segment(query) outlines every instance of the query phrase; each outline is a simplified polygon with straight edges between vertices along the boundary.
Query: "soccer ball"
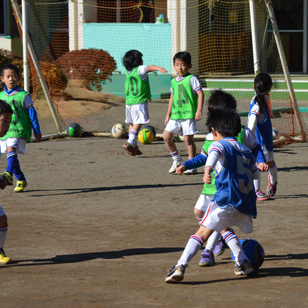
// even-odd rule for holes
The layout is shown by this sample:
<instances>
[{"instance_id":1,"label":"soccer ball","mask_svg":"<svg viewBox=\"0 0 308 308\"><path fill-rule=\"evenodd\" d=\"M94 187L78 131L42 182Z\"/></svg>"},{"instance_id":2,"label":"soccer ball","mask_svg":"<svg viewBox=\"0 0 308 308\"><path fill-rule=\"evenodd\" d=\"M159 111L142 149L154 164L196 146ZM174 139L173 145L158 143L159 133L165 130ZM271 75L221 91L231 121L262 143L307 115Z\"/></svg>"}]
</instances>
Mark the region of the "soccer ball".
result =
<instances>
[{"instance_id":1,"label":"soccer ball","mask_svg":"<svg viewBox=\"0 0 308 308\"><path fill-rule=\"evenodd\" d=\"M80 137L82 133L82 129L80 125L77 123L72 123L67 126L67 133L69 137Z\"/></svg>"},{"instance_id":2,"label":"soccer ball","mask_svg":"<svg viewBox=\"0 0 308 308\"><path fill-rule=\"evenodd\" d=\"M156 131L154 127L149 125L148 126L144 126L143 129L148 129L152 131L154 135L154 140L156 136Z\"/></svg>"},{"instance_id":3,"label":"soccer ball","mask_svg":"<svg viewBox=\"0 0 308 308\"><path fill-rule=\"evenodd\" d=\"M260 243L254 239L248 238L249 239L244 239L240 240L240 242L242 246L247 259L254 269L255 270L256 270L262 265L264 260L265 254L264 250ZM231 257L231 258L234 262L235 258L232 252Z\"/></svg>"},{"instance_id":4,"label":"soccer ball","mask_svg":"<svg viewBox=\"0 0 308 308\"><path fill-rule=\"evenodd\" d=\"M127 130L125 126L122 124L115 124L112 128L111 133L114 138L116 138L121 139L126 137Z\"/></svg>"},{"instance_id":5,"label":"soccer ball","mask_svg":"<svg viewBox=\"0 0 308 308\"><path fill-rule=\"evenodd\" d=\"M139 132L138 136L138 140L142 143L145 144L149 144L153 141L154 137L154 136L153 132L149 129L143 129Z\"/></svg>"}]
</instances>

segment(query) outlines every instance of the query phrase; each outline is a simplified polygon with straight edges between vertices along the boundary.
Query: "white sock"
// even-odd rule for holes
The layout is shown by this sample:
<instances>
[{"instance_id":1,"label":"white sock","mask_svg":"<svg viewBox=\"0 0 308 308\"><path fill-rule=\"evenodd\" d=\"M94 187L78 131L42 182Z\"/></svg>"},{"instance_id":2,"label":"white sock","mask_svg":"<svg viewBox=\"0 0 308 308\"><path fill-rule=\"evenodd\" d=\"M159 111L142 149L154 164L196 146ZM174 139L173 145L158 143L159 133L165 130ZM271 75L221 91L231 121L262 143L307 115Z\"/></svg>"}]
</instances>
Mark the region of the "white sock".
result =
<instances>
[{"instance_id":1,"label":"white sock","mask_svg":"<svg viewBox=\"0 0 308 308\"><path fill-rule=\"evenodd\" d=\"M129 133L129 137L127 142L131 145L134 146L138 143L137 142L138 131L132 130Z\"/></svg>"},{"instance_id":2,"label":"white sock","mask_svg":"<svg viewBox=\"0 0 308 308\"><path fill-rule=\"evenodd\" d=\"M181 161L181 157L177 149L175 152L170 153L171 156L173 160L177 162Z\"/></svg>"},{"instance_id":3,"label":"white sock","mask_svg":"<svg viewBox=\"0 0 308 308\"><path fill-rule=\"evenodd\" d=\"M237 236L234 232L232 228L228 231L223 233L222 236L225 241L234 255L236 264L239 265L243 263L243 262L246 258L245 254L239 240Z\"/></svg>"},{"instance_id":4,"label":"white sock","mask_svg":"<svg viewBox=\"0 0 308 308\"><path fill-rule=\"evenodd\" d=\"M269 168L270 180L271 184L276 184L277 182L277 165L275 164L276 165L272 168Z\"/></svg>"},{"instance_id":5,"label":"white sock","mask_svg":"<svg viewBox=\"0 0 308 308\"><path fill-rule=\"evenodd\" d=\"M214 231L207 241L207 243L205 249L210 250L212 252L213 252L215 247L219 240L221 236L220 232Z\"/></svg>"},{"instance_id":6,"label":"white sock","mask_svg":"<svg viewBox=\"0 0 308 308\"><path fill-rule=\"evenodd\" d=\"M0 248L3 248L4 246L5 241L6 239L8 228L8 226L7 226L3 228L0 228Z\"/></svg>"},{"instance_id":7,"label":"white sock","mask_svg":"<svg viewBox=\"0 0 308 308\"><path fill-rule=\"evenodd\" d=\"M187 266L191 259L195 256L202 246L203 245L203 241L202 238L196 235L192 235L188 241L182 254L179 260L178 261L177 266L178 266L182 265Z\"/></svg>"},{"instance_id":8,"label":"white sock","mask_svg":"<svg viewBox=\"0 0 308 308\"><path fill-rule=\"evenodd\" d=\"M255 171L259 174L258 175L257 179L253 179L253 181L255 192L258 192L260 189L261 184L259 183L261 182L260 177L260 172L259 170Z\"/></svg>"}]
</instances>

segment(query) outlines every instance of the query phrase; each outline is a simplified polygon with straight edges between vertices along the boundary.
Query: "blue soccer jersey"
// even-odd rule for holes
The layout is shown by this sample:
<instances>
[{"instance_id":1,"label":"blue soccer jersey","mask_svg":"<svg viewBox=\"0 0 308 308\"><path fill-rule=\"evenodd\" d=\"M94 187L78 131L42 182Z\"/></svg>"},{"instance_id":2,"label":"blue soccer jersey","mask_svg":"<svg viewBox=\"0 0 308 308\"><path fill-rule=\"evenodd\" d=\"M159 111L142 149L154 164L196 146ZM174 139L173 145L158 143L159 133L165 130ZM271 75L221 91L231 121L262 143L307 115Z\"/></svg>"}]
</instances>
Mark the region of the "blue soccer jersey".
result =
<instances>
[{"instance_id":1,"label":"blue soccer jersey","mask_svg":"<svg viewBox=\"0 0 308 308\"><path fill-rule=\"evenodd\" d=\"M217 205L222 207L230 205L237 209L239 212L256 217L257 213L256 206L256 196L253 183L253 173L256 169L255 164L255 160L252 153L246 146L242 145L234 138L225 138L219 141L219 145L216 141L210 148L210 152L215 151L220 152L219 155L223 157L221 166L216 171L216 178L215 183L217 190L212 201L215 201Z\"/></svg>"},{"instance_id":2,"label":"blue soccer jersey","mask_svg":"<svg viewBox=\"0 0 308 308\"><path fill-rule=\"evenodd\" d=\"M255 97L251 100L248 119L248 126L251 130L255 132L255 135L258 143L263 147L265 146L268 151L273 151L272 125L270 117L270 113L269 108L266 108L265 112L262 114L260 114L260 108L258 104L256 104L256 102ZM256 122L255 131L252 123L256 121L252 117L256 117L257 121ZM266 101L268 98L268 96L265 96Z\"/></svg>"}]
</instances>

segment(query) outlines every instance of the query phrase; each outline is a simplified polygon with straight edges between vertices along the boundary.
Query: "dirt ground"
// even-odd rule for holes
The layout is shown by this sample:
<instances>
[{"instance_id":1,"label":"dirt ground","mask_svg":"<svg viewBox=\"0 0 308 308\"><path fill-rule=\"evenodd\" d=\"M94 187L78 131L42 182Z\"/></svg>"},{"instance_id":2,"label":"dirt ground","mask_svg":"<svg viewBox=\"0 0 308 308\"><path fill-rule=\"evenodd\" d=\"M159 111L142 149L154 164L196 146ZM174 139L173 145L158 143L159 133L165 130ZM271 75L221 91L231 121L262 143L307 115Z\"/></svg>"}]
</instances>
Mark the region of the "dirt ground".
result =
<instances>
[{"instance_id":1,"label":"dirt ground","mask_svg":"<svg viewBox=\"0 0 308 308\"><path fill-rule=\"evenodd\" d=\"M124 140L94 137L89 138L68 138L27 144L27 155L19 155L28 183L28 190L21 194L15 194L11 185L3 191L1 204L9 218L9 232L5 247L7 253L12 259L12 263L0 268L1 286L0 297L1 307L214 307L308 307L307 287L308 283L307 219L307 177L308 163L307 159L308 143L291 144L274 150L278 167L279 182L277 196L272 200L258 204L258 217L254 222L254 233L246 235L235 229L241 238L251 237L258 240L264 248L266 255L264 263L258 272L247 278L235 276L229 250L216 259L217 265L210 268L198 267L199 253L191 262L183 281L175 286L164 282L165 275L178 259L190 235L197 230L198 226L193 214L193 208L202 188L202 167L197 175L181 176L167 174L172 161L162 141L155 141L150 145L143 145L144 156L131 157L121 149ZM185 143L178 143L179 150L187 160ZM5 169L6 159L4 155L0 161L0 170ZM262 174L262 189L266 187L266 174ZM203 142L197 141L197 149L201 148Z\"/></svg>"}]
</instances>

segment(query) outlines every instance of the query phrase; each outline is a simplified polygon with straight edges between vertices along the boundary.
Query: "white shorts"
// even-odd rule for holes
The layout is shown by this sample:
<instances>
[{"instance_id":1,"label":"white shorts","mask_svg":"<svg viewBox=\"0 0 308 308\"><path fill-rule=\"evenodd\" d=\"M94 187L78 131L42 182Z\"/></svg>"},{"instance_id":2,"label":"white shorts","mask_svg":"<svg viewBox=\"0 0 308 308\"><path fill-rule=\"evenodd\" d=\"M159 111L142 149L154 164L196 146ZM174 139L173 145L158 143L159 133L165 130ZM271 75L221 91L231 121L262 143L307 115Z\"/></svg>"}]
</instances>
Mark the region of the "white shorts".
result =
<instances>
[{"instance_id":1,"label":"white shorts","mask_svg":"<svg viewBox=\"0 0 308 308\"><path fill-rule=\"evenodd\" d=\"M6 215L2 207L0 205L0 216L2 216Z\"/></svg>"},{"instance_id":2,"label":"white shorts","mask_svg":"<svg viewBox=\"0 0 308 308\"><path fill-rule=\"evenodd\" d=\"M201 210L205 212L208 206L211 202L212 198L213 200L214 195L212 195L200 194L200 195L195 205L195 208Z\"/></svg>"},{"instance_id":3,"label":"white shorts","mask_svg":"<svg viewBox=\"0 0 308 308\"><path fill-rule=\"evenodd\" d=\"M198 133L198 131L196 127L196 121L195 119L177 120L170 119L167 124L165 128L165 131L167 131L171 133L183 136L188 135L193 135L197 133Z\"/></svg>"},{"instance_id":4,"label":"white shorts","mask_svg":"<svg viewBox=\"0 0 308 308\"><path fill-rule=\"evenodd\" d=\"M7 151L8 147L12 147L16 149L16 152L21 154L25 154L26 146L26 141L25 139L17 138L8 138L4 140L0 140L0 143L1 153L7 153Z\"/></svg>"},{"instance_id":5,"label":"white shorts","mask_svg":"<svg viewBox=\"0 0 308 308\"><path fill-rule=\"evenodd\" d=\"M126 105L126 118L125 122L129 124L145 124L150 123L148 108L148 102L144 102L146 103L131 105Z\"/></svg>"},{"instance_id":6,"label":"white shorts","mask_svg":"<svg viewBox=\"0 0 308 308\"><path fill-rule=\"evenodd\" d=\"M231 206L220 207L213 202L211 202L207 209L203 218L200 223L200 225L219 232L223 231L227 227L237 226L245 233L251 233L253 229L253 223L252 216L247 215L240 212Z\"/></svg>"}]
</instances>

